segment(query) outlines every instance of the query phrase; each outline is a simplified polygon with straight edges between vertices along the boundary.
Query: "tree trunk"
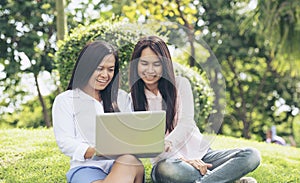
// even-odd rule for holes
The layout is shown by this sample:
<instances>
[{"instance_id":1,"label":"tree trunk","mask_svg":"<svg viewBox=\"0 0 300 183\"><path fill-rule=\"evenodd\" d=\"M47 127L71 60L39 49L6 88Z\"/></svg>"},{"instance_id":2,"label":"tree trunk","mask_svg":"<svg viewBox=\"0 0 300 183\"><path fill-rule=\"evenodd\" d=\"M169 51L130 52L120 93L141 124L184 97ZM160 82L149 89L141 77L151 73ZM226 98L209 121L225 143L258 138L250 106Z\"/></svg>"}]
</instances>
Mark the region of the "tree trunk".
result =
<instances>
[{"instance_id":1,"label":"tree trunk","mask_svg":"<svg viewBox=\"0 0 300 183\"><path fill-rule=\"evenodd\" d=\"M190 67L196 66L195 65L195 54L194 39L194 35L193 31L189 29L188 32L188 36L191 49L191 54L189 58L189 63Z\"/></svg>"},{"instance_id":2,"label":"tree trunk","mask_svg":"<svg viewBox=\"0 0 300 183\"><path fill-rule=\"evenodd\" d=\"M247 139L250 139L250 120L247 120L247 113L246 100L244 91L238 78L238 74L235 69L234 64L234 62L233 64L229 58L227 62L231 71L234 73L234 77L237 83L236 84L237 88L239 91L238 95L241 100L241 107L239 108L237 114L238 112L239 119L241 119L243 123L244 129L243 127L243 132L242 136ZM251 113L251 111L248 112Z\"/></svg>"},{"instance_id":3,"label":"tree trunk","mask_svg":"<svg viewBox=\"0 0 300 183\"><path fill-rule=\"evenodd\" d=\"M190 67L196 66L195 65L195 55L194 38L193 26L192 25L188 23L188 21L182 12L181 8L180 10L181 3L180 5L180 0L176 0L177 7L177 11L178 10L180 14L180 18L182 19L184 23L184 27L188 28L187 29L186 32L188 35L188 39L191 49L191 54L189 58L189 63Z\"/></svg>"},{"instance_id":4,"label":"tree trunk","mask_svg":"<svg viewBox=\"0 0 300 183\"><path fill-rule=\"evenodd\" d=\"M243 117L244 119L242 119L244 127L243 130L243 137L247 139L250 139L251 138L250 133L250 126L249 122L245 119L246 117ZM242 115L244 115L243 113Z\"/></svg>"},{"instance_id":5,"label":"tree trunk","mask_svg":"<svg viewBox=\"0 0 300 183\"><path fill-rule=\"evenodd\" d=\"M66 33L67 29L66 17L64 12L65 0L56 0L56 4L57 20L56 24L57 28L57 40L63 40Z\"/></svg>"},{"instance_id":6,"label":"tree trunk","mask_svg":"<svg viewBox=\"0 0 300 183\"><path fill-rule=\"evenodd\" d=\"M34 73L35 84L38 92L38 97L42 107L43 117L47 128L51 127L51 122L48 112L44 99L41 94L40 87L38 81L38 74L36 74Z\"/></svg>"},{"instance_id":7,"label":"tree trunk","mask_svg":"<svg viewBox=\"0 0 300 183\"><path fill-rule=\"evenodd\" d=\"M214 69L210 72L213 72L209 75L213 76L215 76L210 79L210 81L213 87L212 88L214 92L215 96L214 103L214 110L216 110L216 112L210 115L210 122L212 122L211 127L215 134L222 134L222 126L224 115L223 115L225 104L224 105L224 100L221 100L225 98L224 93L222 89L223 85L219 81L218 77L218 73L221 72L217 69Z\"/></svg>"}]
</instances>

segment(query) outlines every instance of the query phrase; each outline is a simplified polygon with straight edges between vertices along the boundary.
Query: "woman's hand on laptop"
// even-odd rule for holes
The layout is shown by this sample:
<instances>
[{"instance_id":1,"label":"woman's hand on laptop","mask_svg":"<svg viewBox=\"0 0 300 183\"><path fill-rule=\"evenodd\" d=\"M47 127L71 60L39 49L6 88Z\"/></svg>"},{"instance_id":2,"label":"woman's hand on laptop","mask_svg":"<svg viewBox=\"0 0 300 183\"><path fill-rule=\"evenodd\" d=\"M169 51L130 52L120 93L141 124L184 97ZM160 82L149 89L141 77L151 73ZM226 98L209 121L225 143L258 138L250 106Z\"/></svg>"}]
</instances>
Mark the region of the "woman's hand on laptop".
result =
<instances>
[{"instance_id":1,"label":"woman's hand on laptop","mask_svg":"<svg viewBox=\"0 0 300 183\"><path fill-rule=\"evenodd\" d=\"M91 159L94 155L96 152L96 151L94 147L88 147L88 149L87 149L85 154L84 157L86 159Z\"/></svg>"},{"instance_id":2,"label":"woman's hand on laptop","mask_svg":"<svg viewBox=\"0 0 300 183\"><path fill-rule=\"evenodd\" d=\"M167 140L165 140L165 152L170 152L172 149L172 142Z\"/></svg>"}]
</instances>

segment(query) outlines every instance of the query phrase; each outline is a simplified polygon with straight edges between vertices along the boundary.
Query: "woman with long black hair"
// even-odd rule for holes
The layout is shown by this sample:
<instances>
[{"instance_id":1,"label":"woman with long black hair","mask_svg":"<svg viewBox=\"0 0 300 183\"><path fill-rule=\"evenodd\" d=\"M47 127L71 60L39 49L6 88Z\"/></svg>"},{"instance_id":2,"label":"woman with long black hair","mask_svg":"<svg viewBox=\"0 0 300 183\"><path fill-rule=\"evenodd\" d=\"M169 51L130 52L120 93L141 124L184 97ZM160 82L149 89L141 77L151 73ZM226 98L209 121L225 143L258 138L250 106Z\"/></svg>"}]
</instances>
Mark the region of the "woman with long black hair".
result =
<instances>
[{"instance_id":1,"label":"woman with long black hair","mask_svg":"<svg viewBox=\"0 0 300 183\"><path fill-rule=\"evenodd\" d=\"M175 77L170 53L166 44L163 40L156 36L149 36L141 38L135 46L130 63L130 79L131 95L134 111L141 111L166 110L165 152L164 152L152 160L153 165L151 176L154 183L191 183L195 182L208 183L216 183L231 182L237 180L241 182L256 182L255 178L247 177L240 178L250 172L257 168L260 163L260 157L259 153L256 149L250 148L222 150L213 150L209 147L209 143L200 132L194 120L194 107L192 90L189 81L183 77Z\"/></svg>"},{"instance_id":2,"label":"woman with long black hair","mask_svg":"<svg viewBox=\"0 0 300 183\"><path fill-rule=\"evenodd\" d=\"M117 52L112 45L102 41L95 41L88 44L82 49L76 62L73 71L67 90L56 97L53 106L53 123L54 131L57 143L61 151L66 155L70 157L70 168L66 175L68 183L107 183L139 183L143 182L144 172L144 168L141 162L135 157L131 155L123 155L114 160L102 158L93 158L96 151L95 147L95 139L96 115L108 112L112 112L127 111L126 107L130 101L126 92L118 90L119 80L119 64Z\"/></svg>"}]
</instances>

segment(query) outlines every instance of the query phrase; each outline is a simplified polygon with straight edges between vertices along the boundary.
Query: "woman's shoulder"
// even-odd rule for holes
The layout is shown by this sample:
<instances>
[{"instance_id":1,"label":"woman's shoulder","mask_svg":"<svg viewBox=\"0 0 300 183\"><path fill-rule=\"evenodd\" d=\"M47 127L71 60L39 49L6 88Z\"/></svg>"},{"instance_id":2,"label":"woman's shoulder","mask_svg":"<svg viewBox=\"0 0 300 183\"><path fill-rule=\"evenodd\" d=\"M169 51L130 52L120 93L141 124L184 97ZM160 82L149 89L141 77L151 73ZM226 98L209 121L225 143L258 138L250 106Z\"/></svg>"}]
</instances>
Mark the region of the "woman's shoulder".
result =
<instances>
[{"instance_id":1,"label":"woman's shoulder","mask_svg":"<svg viewBox=\"0 0 300 183\"><path fill-rule=\"evenodd\" d=\"M62 92L55 97L57 98L64 98L73 97L73 94L74 90L67 90L63 92Z\"/></svg>"},{"instance_id":2,"label":"woman's shoulder","mask_svg":"<svg viewBox=\"0 0 300 183\"><path fill-rule=\"evenodd\" d=\"M76 98L76 94L75 90L67 90L59 94L55 97L55 102L61 101L66 102L69 100L73 100L74 98L75 96Z\"/></svg>"},{"instance_id":3,"label":"woman's shoulder","mask_svg":"<svg viewBox=\"0 0 300 183\"><path fill-rule=\"evenodd\" d=\"M69 90L65 91L61 93L56 96L54 101L53 104L53 108L62 107L64 107L72 105L73 99L72 101L73 95L73 90Z\"/></svg>"},{"instance_id":4,"label":"woman's shoulder","mask_svg":"<svg viewBox=\"0 0 300 183\"><path fill-rule=\"evenodd\" d=\"M118 92L118 100L126 100L130 99L129 96L129 94L125 91L121 89L119 89Z\"/></svg>"},{"instance_id":5,"label":"woman's shoulder","mask_svg":"<svg viewBox=\"0 0 300 183\"><path fill-rule=\"evenodd\" d=\"M181 86L190 85L190 81L185 77L181 76L177 76L175 77L176 85L177 87Z\"/></svg>"},{"instance_id":6,"label":"woman's shoulder","mask_svg":"<svg viewBox=\"0 0 300 183\"><path fill-rule=\"evenodd\" d=\"M127 92L121 89L119 89L118 94L118 104L120 111L125 112L130 112L132 111L131 107L131 103L130 96Z\"/></svg>"},{"instance_id":7,"label":"woman's shoulder","mask_svg":"<svg viewBox=\"0 0 300 183\"><path fill-rule=\"evenodd\" d=\"M122 89L118 89L118 95L125 96L129 95L128 94L127 92Z\"/></svg>"},{"instance_id":8,"label":"woman's shoulder","mask_svg":"<svg viewBox=\"0 0 300 183\"><path fill-rule=\"evenodd\" d=\"M175 77L176 82L184 81L188 81L188 79L186 77L179 75Z\"/></svg>"}]
</instances>

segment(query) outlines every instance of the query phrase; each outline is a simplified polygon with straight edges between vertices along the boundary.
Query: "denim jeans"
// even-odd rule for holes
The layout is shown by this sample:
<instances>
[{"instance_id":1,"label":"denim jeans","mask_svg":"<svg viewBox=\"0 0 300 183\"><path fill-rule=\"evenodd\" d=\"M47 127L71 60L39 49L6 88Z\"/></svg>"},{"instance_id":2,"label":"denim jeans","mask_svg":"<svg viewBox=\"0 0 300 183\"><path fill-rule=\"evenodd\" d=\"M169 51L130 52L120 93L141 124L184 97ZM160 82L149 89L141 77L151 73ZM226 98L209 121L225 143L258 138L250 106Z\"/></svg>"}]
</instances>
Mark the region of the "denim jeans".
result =
<instances>
[{"instance_id":1,"label":"denim jeans","mask_svg":"<svg viewBox=\"0 0 300 183\"><path fill-rule=\"evenodd\" d=\"M180 160L176 159L169 159L163 160L157 163L153 168L151 174L152 181L155 183L223 183L232 182L238 179L257 168L259 166L261 158L260 159L260 154L256 149L252 148L246 148L242 149L218 150L209 150L206 154L201 160L206 163L210 163L214 166L208 170L206 174L202 176L199 171L189 164Z\"/></svg>"}]
</instances>

